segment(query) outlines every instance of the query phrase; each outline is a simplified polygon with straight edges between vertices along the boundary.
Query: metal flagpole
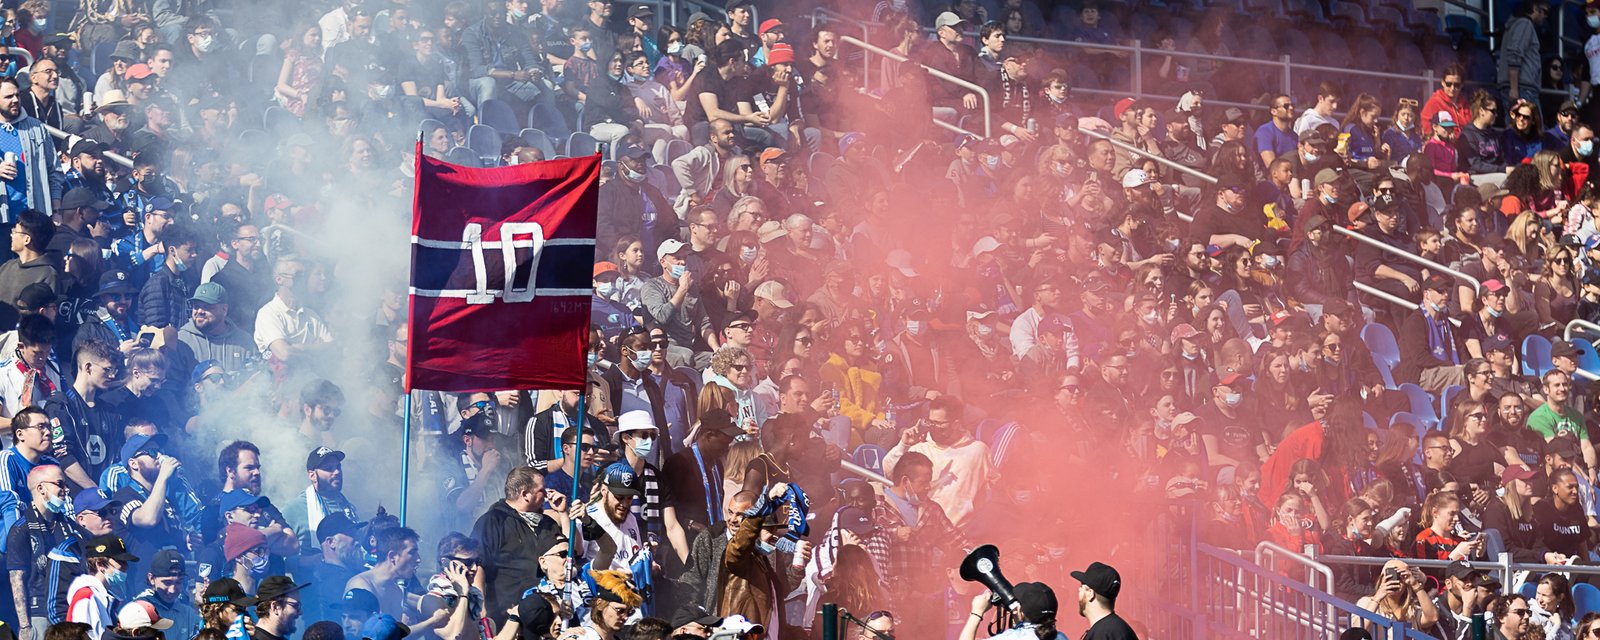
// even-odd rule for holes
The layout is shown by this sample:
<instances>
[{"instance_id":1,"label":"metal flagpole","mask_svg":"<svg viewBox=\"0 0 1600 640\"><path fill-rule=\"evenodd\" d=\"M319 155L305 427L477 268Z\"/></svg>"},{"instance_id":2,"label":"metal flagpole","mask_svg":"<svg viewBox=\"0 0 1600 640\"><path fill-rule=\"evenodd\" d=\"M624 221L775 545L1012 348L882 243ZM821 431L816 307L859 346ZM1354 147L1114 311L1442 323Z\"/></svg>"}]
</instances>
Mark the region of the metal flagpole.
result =
<instances>
[{"instance_id":1,"label":"metal flagpole","mask_svg":"<svg viewBox=\"0 0 1600 640\"><path fill-rule=\"evenodd\" d=\"M405 381L404 387L405 395L403 425L400 498L398 513L398 519L401 526L405 526L407 522L411 433L413 401L413 390L410 386L410 372L411 341L415 332L415 326L411 306L408 300L407 311L407 324L408 334L407 339ZM416 140L413 181L420 179L422 160L424 131L419 128ZM411 269L415 260L408 262L408 282L412 278ZM413 216L416 217L416 195L414 190Z\"/></svg>"},{"instance_id":2,"label":"metal flagpole","mask_svg":"<svg viewBox=\"0 0 1600 640\"><path fill-rule=\"evenodd\" d=\"M573 458L568 462L571 468L572 486L567 505L569 512L574 505L578 504L578 498L582 470L581 461L583 427L586 417L586 397L587 381L585 381L585 389L580 392L579 409L579 418L574 428L577 428ZM573 565L579 550L577 543L578 539L576 535L578 524L576 519L570 519L568 530L569 549L568 556L568 581L574 580ZM561 446L558 439L557 447ZM587 367L584 374L587 375Z\"/></svg>"},{"instance_id":3,"label":"metal flagpole","mask_svg":"<svg viewBox=\"0 0 1600 640\"><path fill-rule=\"evenodd\" d=\"M398 516L400 525L405 527L407 520L407 513L409 478L409 459L412 417L412 392L407 389L404 406L403 429L400 498Z\"/></svg>"}]
</instances>

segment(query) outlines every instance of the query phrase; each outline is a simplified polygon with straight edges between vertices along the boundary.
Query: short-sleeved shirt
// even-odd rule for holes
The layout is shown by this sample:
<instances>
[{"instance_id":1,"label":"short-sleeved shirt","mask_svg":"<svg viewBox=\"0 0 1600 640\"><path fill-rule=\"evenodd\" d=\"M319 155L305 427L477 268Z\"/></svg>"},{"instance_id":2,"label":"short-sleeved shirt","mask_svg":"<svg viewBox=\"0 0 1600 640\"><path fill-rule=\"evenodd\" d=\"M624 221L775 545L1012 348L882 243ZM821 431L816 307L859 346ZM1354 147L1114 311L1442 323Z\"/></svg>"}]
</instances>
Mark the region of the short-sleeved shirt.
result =
<instances>
[{"instance_id":1,"label":"short-sleeved shirt","mask_svg":"<svg viewBox=\"0 0 1600 640\"><path fill-rule=\"evenodd\" d=\"M719 109L731 112L737 111L736 102L740 96L735 83L727 81L714 69L707 69L697 76L691 85L685 101L684 122L689 125L710 121L698 96L703 93L712 93L717 96Z\"/></svg>"},{"instance_id":2,"label":"short-sleeved shirt","mask_svg":"<svg viewBox=\"0 0 1600 640\"><path fill-rule=\"evenodd\" d=\"M16 521L7 535L6 564L10 571L24 571L23 583L26 589L28 613L33 617L46 617L47 607L47 595L50 590L49 551L70 538L70 531L62 519L51 513L42 518L32 507L24 507L22 518Z\"/></svg>"},{"instance_id":3,"label":"short-sleeved shirt","mask_svg":"<svg viewBox=\"0 0 1600 640\"><path fill-rule=\"evenodd\" d=\"M1255 134L1256 148L1261 151L1272 151L1278 156L1292 156L1298 148L1298 139L1294 131L1285 131L1277 127L1274 123L1269 121L1258 128Z\"/></svg>"},{"instance_id":4,"label":"short-sleeved shirt","mask_svg":"<svg viewBox=\"0 0 1600 640\"><path fill-rule=\"evenodd\" d=\"M1548 403L1534 410L1527 419L1528 428L1538 433L1547 440L1569 434L1575 435L1580 441L1587 440L1588 436L1583 416L1571 406L1564 407L1560 413L1551 409Z\"/></svg>"}]
</instances>

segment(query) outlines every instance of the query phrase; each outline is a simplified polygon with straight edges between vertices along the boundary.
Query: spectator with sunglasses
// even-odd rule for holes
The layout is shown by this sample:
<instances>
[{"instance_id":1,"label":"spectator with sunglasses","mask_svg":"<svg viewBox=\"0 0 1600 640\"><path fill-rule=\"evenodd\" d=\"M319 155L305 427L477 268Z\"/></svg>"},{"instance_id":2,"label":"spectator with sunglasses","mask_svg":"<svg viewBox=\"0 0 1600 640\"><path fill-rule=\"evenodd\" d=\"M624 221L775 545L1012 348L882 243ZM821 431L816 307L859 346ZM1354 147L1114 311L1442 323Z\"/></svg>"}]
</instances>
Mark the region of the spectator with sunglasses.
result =
<instances>
[{"instance_id":1,"label":"spectator with sunglasses","mask_svg":"<svg viewBox=\"0 0 1600 640\"><path fill-rule=\"evenodd\" d=\"M540 556L557 545L557 538L567 529L565 496L545 491L544 475L529 467L518 467L507 474L504 486L505 498L493 504L473 525L471 537L482 543L482 579L488 616L500 623L504 622L507 609L521 600L524 592L537 585L542 574Z\"/></svg>"},{"instance_id":2,"label":"spectator with sunglasses","mask_svg":"<svg viewBox=\"0 0 1600 640\"><path fill-rule=\"evenodd\" d=\"M1440 87L1427 100L1423 107L1420 115L1423 122L1433 122L1437 113L1442 111L1449 113L1453 122L1466 122L1471 118L1470 110L1471 104L1463 90L1465 72L1462 66L1453 64L1443 69Z\"/></svg>"},{"instance_id":3,"label":"spectator with sunglasses","mask_svg":"<svg viewBox=\"0 0 1600 640\"><path fill-rule=\"evenodd\" d=\"M1539 111L1532 103L1524 100L1517 100L1513 105L1509 113L1509 122L1511 126L1507 127L1502 134L1500 145L1501 153L1506 164L1516 166L1527 160L1531 160L1536 153L1544 148L1544 133L1542 129Z\"/></svg>"},{"instance_id":4,"label":"spectator with sunglasses","mask_svg":"<svg viewBox=\"0 0 1600 640\"><path fill-rule=\"evenodd\" d=\"M451 532L442 538L437 547L440 571L429 578L419 608L425 619L411 625L412 633L423 639L433 635L444 640L462 640L485 637L481 621L486 617L484 590L486 584L481 542L457 532Z\"/></svg>"}]
</instances>

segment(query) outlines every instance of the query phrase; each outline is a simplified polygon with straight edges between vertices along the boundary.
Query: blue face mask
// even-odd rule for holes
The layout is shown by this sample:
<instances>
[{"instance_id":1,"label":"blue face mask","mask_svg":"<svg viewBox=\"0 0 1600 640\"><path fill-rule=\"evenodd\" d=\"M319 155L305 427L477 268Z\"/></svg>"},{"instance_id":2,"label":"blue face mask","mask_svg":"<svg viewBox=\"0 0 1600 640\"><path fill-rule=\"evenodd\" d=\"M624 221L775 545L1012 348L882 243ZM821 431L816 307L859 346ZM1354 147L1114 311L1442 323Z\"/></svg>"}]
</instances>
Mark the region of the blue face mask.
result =
<instances>
[{"instance_id":1,"label":"blue face mask","mask_svg":"<svg viewBox=\"0 0 1600 640\"><path fill-rule=\"evenodd\" d=\"M749 247L741 250L740 257L741 261L745 263L752 263L758 256L758 249L754 247Z\"/></svg>"},{"instance_id":2,"label":"blue face mask","mask_svg":"<svg viewBox=\"0 0 1600 640\"><path fill-rule=\"evenodd\" d=\"M599 357L599 354L595 352L589 352L587 355L587 361L586 366L590 368L594 367L598 361Z\"/></svg>"},{"instance_id":3,"label":"blue face mask","mask_svg":"<svg viewBox=\"0 0 1600 640\"><path fill-rule=\"evenodd\" d=\"M50 513L65 514L68 512L67 503L63 498L59 497L60 496L51 498L47 501L46 508Z\"/></svg>"},{"instance_id":4,"label":"blue face mask","mask_svg":"<svg viewBox=\"0 0 1600 640\"><path fill-rule=\"evenodd\" d=\"M595 291L601 298L609 298L615 291L615 282L603 282L595 284Z\"/></svg>"},{"instance_id":5,"label":"blue face mask","mask_svg":"<svg viewBox=\"0 0 1600 640\"><path fill-rule=\"evenodd\" d=\"M671 267L670 272L674 279L681 279L686 271L686 265L682 264L678 264Z\"/></svg>"},{"instance_id":6,"label":"blue face mask","mask_svg":"<svg viewBox=\"0 0 1600 640\"><path fill-rule=\"evenodd\" d=\"M590 52L593 47L592 41L581 43L578 48L580 52L586 53Z\"/></svg>"},{"instance_id":7,"label":"blue face mask","mask_svg":"<svg viewBox=\"0 0 1600 640\"><path fill-rule=\"evenodd\" d=\"M175 257L173 267L176 272L181 273L187 271L189 267L187 263L180 258Z\"/></svg>"},{"instance_id":8,"label":"blue face mask","mask_svg":"<svg viewBox=\"0 0 1600 640\"><path fill-rule=\"evenodd\" d=\"M1588 157L1593 154L1594 144L1592 140L1586 140L1579 143L1577 149L1577 154L1581 157Z\"/></svg>"},{"instance_id":9,"label":"blue face mask","mask_svg":"<svg viewBox=\"0 0 1600 640\"><path fill-rule=\"evenodd\" d=\"M251 559L250 564L249 571L252 576L257 578L265 576L268 570L269 557L264 554L260 554Z\"/></svg>"},{"instance_id":10,"label":"blue face mask","mask_svg":"<svg viewBox=\"0 0 1600 640\"><path fill-rule=\"evenodd\" d=\"M631 449L640 458L645 459L649 459L653 453L655 438L638 438Z\"/></svg>"},{"instance_id":11,"label":"blue face mask","mask_svg":"<svg viewBox=\"0 0 1600 640\"><path fill-rule=\"evenodd\" d=\"M1242 400L1242 394L1238 393L1230 393L1224 395L1223 400L1224 404L1230 407L1235 407L1241 404Z\"/></svg>"},{"instance_id":12,"label":"blue face mask","mask_svg":"<svg viewBox=\"0 0 1600 640\"><path fill-rule=\"evenodd\" d=\"M1503 311L1495 309L1491 307L1485 307L1491 318L1498 318L1503 315Z\"/></svg>"},{"instance_id":13,"label":"blue face mask","mask_svg":"<svg viewBox=\"0 0 1600 640\"><path fill-rule=\"evenodd\" d=\"M1445 311L1445 306L1442 304L1437 304L1429 302L1428 307L1436 314L1443 314Z\"/></svg>"},{"instance_id":14,"label":"blue face mask","mask_svg":"<svg viewBox=\"0 0 1600 640\"><path fill-rule=\"evenodd\" d=\"M1305 163L1311 163L1316 162L1319 158L1318 154L1312 153L1307 153L1303 155Z\"/></svg>"},{"instance_id":15,"label":"blue face mask","mask_svg":"<svg viewBox=\"0 0 1600 640\"><path fill-rule=\"evenodd\" d=\"M994 171L999 165L1001 159L997 156L989 156L985 158L984 163L987 168Z\"/></svg>"},{"instance_id":16,"label":"blue face mask","mask_svg":"<svg viewBox=\"0 0 1600 640\"><path fill-rule=\"evenodd\" d=\"M651 351L645 350L643 351L635 351L633 357L632 361L636 369L642 370L648 368L652 359Z\"/></svg>"},{"instance_id":17,"label":"blue face mask","mask_svg":"<svg viewBox=\"0 0 1600 640\"><path fill-rule=\"evenodd\" d=\"M127 575L126 571L120 570L116 570L106 575L105 585L108 590L119 590L126 585L127 579Z\"/></svg>"}]
</instances>

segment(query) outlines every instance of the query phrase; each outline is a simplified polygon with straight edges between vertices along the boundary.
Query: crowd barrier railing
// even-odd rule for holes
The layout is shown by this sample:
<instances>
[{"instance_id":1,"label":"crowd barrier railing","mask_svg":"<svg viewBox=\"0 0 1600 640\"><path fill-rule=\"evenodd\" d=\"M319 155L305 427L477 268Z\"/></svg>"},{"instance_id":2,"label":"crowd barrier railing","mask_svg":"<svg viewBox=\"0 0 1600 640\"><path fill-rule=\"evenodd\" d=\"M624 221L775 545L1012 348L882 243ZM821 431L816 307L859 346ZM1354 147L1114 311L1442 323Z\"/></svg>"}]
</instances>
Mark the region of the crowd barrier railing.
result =
<instances>
[{"instance_id":1,"label":"crowd barrier railing","mask_svg":"<svg viewBox=\"0 0 1600 640\"><path fill-rule=\"evenodd\" d=\"M1563 331L1563 340L1572 341L1577 333L1590 334L1596 337L1584 338L1580 335L1579 338L1589 343L1593 347L1594 340L1600 339L1600 325L1580 318L1575 318L1568 322ZM1600 372L1591 371L1581 366L1576 370L1576 374L1590 381L1600 380Z\"/></svg>"},{"instance_id":2,"label":"crowd barrier railing","mask_svg":"<svg viewBox=\"0 0 1600 640\"><path fill-rule=\"evenodd\" d=\"M1204 637L1245 638L1304 640L1337 638L1342 631L1353 626L1364 626L1376 638L1387 640L1433 640L1431 636L1411 628L1408 623L1362 609L1329 593L1286 576L1233 552L1203 544L1196 544L1194 571L1195 612L1207 627ZM1285 550L1277 557L1287 559L1294 554Z\"/></svg>"},{"instance_id":3,"label":"crowd barrier railing","mask_svg":"<svg viewBox=\"0 0 1600 640\"><path fill-rule=\"evenodd\" d=\"M989 92L981 86L942 71L912 61L908 58L894 52L870 44L859 38L841 35L840 41L860 48L864 51L903 64L916 64L933 77L968 90L980 98L983 129L981 134L963 129L959 125L944 122L935 117L934 123L942 128L955 132L987 139L992 137L992 107Z\"/></svg>"},{"instance_id":4,"label":"crowd barrier railing","mask_svg":"<svg viewBox=\"0 0 1600 640\"><path fill-rule=\"evenodd\" d=\"M1501 552L1492 560L1472 560L1474 567L1493 572L1501 585L1501 594L1510 594L1514 589L1514 574L1525 569L1520 565L1514 564L1509 553ZM1378 557L1316 554L1315 560L1326 565L1381 566L1394 558ZM1448 560L1436 560L1403 558L1406 564L1414 567L1443 570L1453 563ZM1600 567L1595 567L1594 573L1600 574Z\"/></svg>"},{"instance_id":5,"label":"crowd barrier railing","mask_svg":"<svg viewBox=\"0 0 1600 640\"><path fill-rule=\"evenodd\" d=\"M1481 284L1476 278L1457 270L1450 268L1416 254L1391 246L1370 238L1360 233L1338 225L1331 225L1334 231L1359 242L1386 252L1429 269L1433 272L1449 276L1471 286L1475 295L1481 290Z\"/></svg>"},{"instance_id":6,"label":"crowd barrier railing","mask_svg":"<svg viewBox=\"0 0 1600 640\"><path fill-rule=\"evenodd\" d=\"M870 39L872 23L845 15L841 13L825 7L818 7L811 13L811 24L814 29L822 24L831 23L842 23L860 31L859 39L864 42ZM871 60L869 56L863 56L862 81L867 86L871 86Z\"/></svg>"},{"instance_id":7,"label":"crowd barrier railing","mask_svg":"<svg viewBox=\"0 0 1600 640\"><path fill-rule=\"evenodd\" d=\"M118 153L108 150L101 153L104 158L129 169L133 168L133 161L130 159ZM76 136L67 132L47 124L43 125L49 134L58 139L65 140L69 140Z\"/></svg>"}]
</instances>

